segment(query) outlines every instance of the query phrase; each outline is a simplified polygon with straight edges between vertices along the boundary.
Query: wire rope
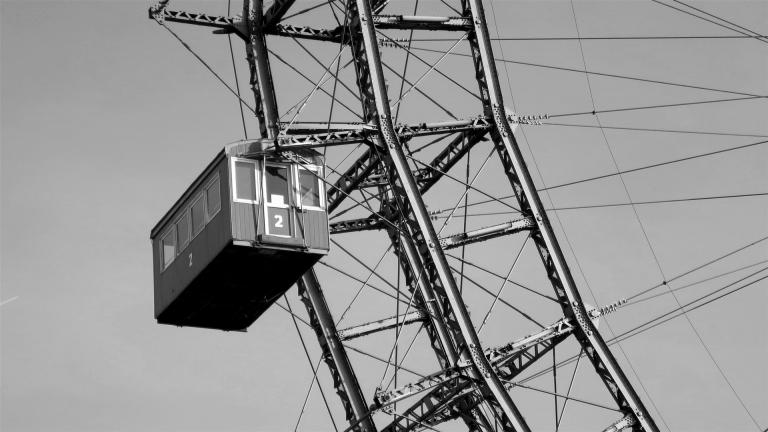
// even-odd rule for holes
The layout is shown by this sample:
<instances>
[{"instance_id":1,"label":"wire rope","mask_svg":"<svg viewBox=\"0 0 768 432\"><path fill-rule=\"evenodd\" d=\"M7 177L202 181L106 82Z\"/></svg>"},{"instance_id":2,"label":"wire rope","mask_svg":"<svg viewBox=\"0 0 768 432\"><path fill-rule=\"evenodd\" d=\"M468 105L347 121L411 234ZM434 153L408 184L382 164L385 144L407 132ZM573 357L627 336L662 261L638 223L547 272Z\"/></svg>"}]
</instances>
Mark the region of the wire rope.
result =
<instances>
[{"instance_id":1,"label":"wire rope","mask_svg":"<svg viewBox=\"0 0 768 432\"><path fill-rule=\"evenodd\" d=\"M295 328L300 339L301 343L303 349L310 367L313 371L313 380L317 381L318 387L320 391L330 419L332 423L334 430L338 432L338 430L323 390L316 375L317 369L313 368L313 363L302 334L300 330L291 306L287 296L283 293L283 299L285 300L288 310L292 317ZM304 408L303 406L297 422L295 430L298 430L299 423L304 412Z\"/></svg>"},{"instance_id":2,"label":"wire rope","mask_svg":"<svg viewBox=\"0 0 768 432\"><path fill-rule=\"evenodd\" d=\"M667 7L678 11L688 15L692 16L701 20L709 22L721 27L741 34L747 36L751 36L757 40L761 42L766 43L766 41L748 33L718 22L685 10L680 8L658 0L650 0L653 2ZM689 7L691 7L680 2L676 2ZM721 19L721 21L726 21L724 20Z\"/></svg>"},{"instance_id":3,"label":"wire rope","mask_svg":"<svg viewBox=\"0 0 768 432\"><path fill-rule=\"evenodd\" d=\"M682 315L678 306L668 311L626 330L605 342L610 346L617 340L623 341L656 327ZM694 299L683 305L684 308L693 305L688 311L689 312L710 304L727 296L740 291L761 281L768 278L768 275L746 283L741 286L711 299L695 305L694 304L725 290L755 275L760 272L768 270L768 267L761 269L761 270ZM547 373L550 369L547 368L534 373L520 381L526 382L539 377ZM557 367L561 367L576 360L578 356L574 356L559 362Z\"/></svg>"},{"instance_id":4,"label":"wire rope","mask_svg":"<svg viewBox=\"0 0 768 432\"><path fill-rule=\"evenodd\" d=\"M687 134L708 135L719 136L742 137L764 138L768 138L768 135L725 132L701 131L681 130L650 128L627 127L611 126L600 126L581 124L555 123L550 122L543 122L542 125L547 126L558 126L584 128L596 128L601 127L602 129L651 132Z\"/></svg>"},{"instance_id":5,"label":"wire rope","mask_svg":"<svg viewBox=\"0 0 768 432\"><path fill-rule=\"evenodd\" d=\"M711 39L743 39L764 38L768 36L762 35L742 35L738 36L734 35L675 35L659 36L648 35L644 36L604 36L582 37L506 37L488 38L492 41L573 41L577 40L588 41L612 41L635 40L693 40L702 39L706 40ZM415 38L412 42L443 42L450 41L453 39L447 38Z\"/></svg>"},{"instance_id":6,"label":"wire rope","mask_svg":"<svg viewBox=\"0 0 768 432\"><path fill-rule=\"evenodd\" d=\"M768 96L731 90L681 83L630 76L626 75L600 72L588 70L587 73L591 75L642 82L653 84L663 85L701 90L724 93L743 96L752 96L756 98L766 98ZM583 74L584 70L559 66L513 60L494 58L494 61L504 64L514 64L524 66L578 73ZM412 47L412 50L437 53L441 53L444 51L432 49L416 47ZM471 58L471 54L461 53L452 53L451 55Z\"/></svg>"},{"instance_id":7,"label":"wire rope","mask_svg":"<svg viewBox=\"0 0 768 432\"><path fill-rule=\"evenodd\" d=\"M240 100L240 102L248 108L251 112L256 113L255 109L239 96L238 92L231 87L205 60L192 49L190 45L185 42L181 37L163 22L156 20L160 25L160 26L166 30L188 51L226 88L236 97Z\"/></svg>"},{"instance_id":8,"label":"wire rope","mask_svg":"<svg viewBox=\"0 0 768 432\"><path fill-rule=\"evenodd\" d=\"M768 262L768 260L762 260L757 262L720 273L716 275L705 278L686 284L676 287L670 291L678 292L688 288L727 276L744 270L749 269ZM669 290L661 293L654 294L628 302L621 306L624 308L666 295L670 294Z\"/></svg>"},{"instance_id":9,"label":"wire rope","mask_svg":"<svg viewBox=\"0 0 768 432\"><path fill-rule=\"evenodd\" d=\"M240 113L243 127L244 139L248 139L245 119L241 96L236 64L235 65L234 52L232 42L232 36L228 33L227 35L229 48L232 64L237 94L238 100L238 106ZM229 16L231 13L231 0L228 0L227 5L227 15Z\"/></svg>"},{"instance_id":10,"label":"wire rope","mask_svg":"<svg viewBox=\"0 0 768 432\"><path fill-rule=\"evenodd\" d=\"M717 103L743 101L759 99L760 98L765 98L765 96L748 96L746 97L715 99L665 104L648 105L608 109L597 110L577 112L568 113L554 114L549 115L549 118L568 117L586 115L592 115L606 113L613 113L634 111L655 109L664 108L671 108L691 106Z\"/></svg>"},{"instance_id":11,"label":"wire rope","mask_svg":"<svg viewBox=\"0 0 768 432\"><path fill-rule=\"evenodd\" d=\"M743 26L737 24L731 21L724 19L723 18L707 12L703 10L690 5L690 4L677 0L671 0L674 2L685 6L698 12L726 23L730 25L750 33L755 37L765 39L766 37L750 29Z\"/></svg>"},{"instance_id":12,"label":"wire rope","mask_svg":"<svg viewBox=\"0 0 768 432\"><path fill-rule=\"evenodd\" d=\"M621 177L625 174L678 163L725 153L738 150L749 148L766 144L768 140L760 141L708 152L662 162L625 170L619 170L613 173L602 175L555 185L543 188L540 190L550 190L559 188L606 178L617 176Z\"/></svg>"},{"instance_id":13,"label":"wire rope","mask_svg":"<svg viewBox=\"0 0 768 432\"><path fill-rule=\"evenodd\" d=\"M669 427L664 417L647 388L626 351L622 345L618 344L619 349L624 357L631 370L665 427L669 430ZM595 98L591 83L590 76L587 72L588 68L582 42L580 39L578 45L584 71L584 75L591 105L593 109L593 114L597 111ZM659 260L638 213L635 205L631 205L635 218L659 270L663 274ZM599 115L595 114L594 118L601 133L605 147L608 151L614 168L617 173L621 171L600 120ZM570 249L573 254L575 262L594 301L598 304L598 299L595 295L570 241L566 240ZM580 30L573 0L570 0L570 6L576 34L580 38ZM619 174L618 177L629 202L632 203L632 199L630 193L623 176ZM615 334L609 320L605 318L606 325L611 334Z\"/></svg>"}]
</instances>

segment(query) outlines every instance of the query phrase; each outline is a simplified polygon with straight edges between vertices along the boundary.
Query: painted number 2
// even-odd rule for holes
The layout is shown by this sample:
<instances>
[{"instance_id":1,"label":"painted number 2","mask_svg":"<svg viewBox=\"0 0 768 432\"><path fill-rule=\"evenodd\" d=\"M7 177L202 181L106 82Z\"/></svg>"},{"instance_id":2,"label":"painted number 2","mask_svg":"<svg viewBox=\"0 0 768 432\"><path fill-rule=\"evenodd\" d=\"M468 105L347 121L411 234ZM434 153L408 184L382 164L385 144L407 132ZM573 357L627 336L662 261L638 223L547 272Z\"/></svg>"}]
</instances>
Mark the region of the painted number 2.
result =
<instances>
[{"instance_id":1,"label":"painted number 2","mask_svg":"<svg viewBox=\"0 0 768 432\"><path fill-rule=\"evenodd\" d=\"M283 228L283 219L281 215L274 215L275 219L275 227L278 228Z\"/></svg>"}]
</instances>

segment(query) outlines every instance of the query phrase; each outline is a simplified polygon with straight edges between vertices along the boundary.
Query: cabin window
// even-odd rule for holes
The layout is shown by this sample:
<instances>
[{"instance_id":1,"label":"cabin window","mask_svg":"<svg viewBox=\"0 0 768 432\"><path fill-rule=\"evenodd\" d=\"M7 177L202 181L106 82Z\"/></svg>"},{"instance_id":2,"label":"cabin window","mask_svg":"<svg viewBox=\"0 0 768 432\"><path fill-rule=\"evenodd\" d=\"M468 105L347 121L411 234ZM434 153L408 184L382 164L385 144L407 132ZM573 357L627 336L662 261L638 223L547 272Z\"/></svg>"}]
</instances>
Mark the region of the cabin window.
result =
<instances>
[{"instance_id":1,"label":"cabin window","mask_svg":"<svg viewBox=\"0 0 768 432\"><path fill-rule=\"evenodd\" d=\"M207 186L206 191L207 214L209 221L217 214L221 207L220 184L218 176Z\"/></svg>"},{"instance_id":2,"label":"cabin window","mask_svg":"<svg viewBox=\"0 0 768 432\"><path fill-rule=\"evenodd\" d=\"M304 168L300 167L298 170L299 184L299 200L302 207L309 208L322 209L323 205L322 198L322 190L320 169L315 167L309 168Z\"/></svg>"},{"instance_id":3,"label":"cabin window","mask_svg":"<svg viewBox=\"0 0 768 432\"><path fill-rule=\"evenodd\" d=\"M191 215L192 237L196 236L204 228L205 222L205 203L203 198L203 194L200 194L192 205L191 208Z\"/></svg>"},{"instance_id":4,"label":"cabin window","mask_svg":"<svg viewBox=\"0 0 768 432\"><path fill-rule=\"evenodd\" d=\"M178 252L180 253L188 244L191 238L190 223L189 213L185 211L183 215L176 223L176 229L178 237Z\"/></svg>"},{"instance_id":5,"label":"cabin window","mask_svg":"<svg viewBox=\"0 0 768 432\"><path fill-rule=\"evenodd\" d=\"M163 265L163 269L167 268L173 261L176 255L176 231L175 225L161 238L161 246Z\"/></svg>"},{"instance_id":6,"label":"cabin window","mask_svg":"<svg viewBox=\"0 0 768 432\"><path fill-rule=\"evenodd\" d=\"M237 160L234 163L235 180L234 183L234 198L236 202L257 203L258 201L258 192L256 171L257 169L256 164L257 163Z\"/></svg>"},{"instance_id":7,"label":"cabin window","mask_svg":"<svg viewBox=\"0 0 768 432\"><path fill-rule=\"evenodd\" d=\"M289 205L289 185L288 176L289 170L287 166L273 165L267 165L265 174L266 188L268 196L266 198L269 203L277 205Z\"/></svg>"}]
</instances>

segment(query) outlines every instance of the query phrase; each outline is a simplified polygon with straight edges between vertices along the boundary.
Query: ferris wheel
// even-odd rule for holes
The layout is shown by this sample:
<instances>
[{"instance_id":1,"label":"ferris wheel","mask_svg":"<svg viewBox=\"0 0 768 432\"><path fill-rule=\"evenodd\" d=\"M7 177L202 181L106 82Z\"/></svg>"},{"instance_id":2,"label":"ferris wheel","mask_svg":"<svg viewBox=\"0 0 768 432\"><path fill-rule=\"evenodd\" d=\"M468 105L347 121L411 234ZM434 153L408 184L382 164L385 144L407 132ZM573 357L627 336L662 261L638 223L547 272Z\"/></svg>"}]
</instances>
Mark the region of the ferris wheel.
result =
<instances>
[{"instance_id":1,"label":"ferris wheel","mask_svg":"<svg viewBox=\"0 0 768 432\"><path fill-rule=\"evenodd\" d=\"M629 176L695 160L763 149L766 135L603 124L609 113L645 112L678 106L765 100L764 94L589 71L579 26L582 18L573 2L564 4L571 16L581 70L507 59L502 31L510 5L478 0L400 1L374 0L276 1L244 0L241 10L224 15L171 9L166 0L150 8L149 14L198 58L232 92L241 114L243 138L223 148L153 230L156 315L160 323L234 331L260 325L260 316L275 312L294 326L311 371L306 397L286 427L300 428L311 392L318 392L326 423L303 424L307 430L413 431L420 430L536 431L547 430L657 431L670 429L621 343L675 318L685 321L750 421L760 430L759 422L711 351L688 312L759 283L767 275L763 234L710 253L682 268L666 261L642 205L672 202L759 198L764 191L662 200L639 200ZM748 138L754 141L685 154L626 168L611 131ZM717 92L720 98L598 108L594 78L601 76L690 91ZM169 23L203 25L228 36L235 78L232 86L185 42ZM520 112L514 95L541 93L553 71L575 73L588 95L586 111L556 106L558 84L554 83L539 112ZM613 269L580 259L580 244L600 242L629 230L634 241L626 258L611 257L617 248L602 251L607 267L644 259L642 269ZM686 14L714 22L752 43L767 43L765 36L681 2L668 2ZM673 309L646 314L629 330L613 331L611 318L659 300L671 300ZM566 193L581 197L600 194L590 187L608 181L620 202L561 206ZM232 37L242 39L253 103L240 91ZM561 212L608 207L625 210L622 221L584 216L577 226ZM683 289L712 282L721 284L701 295L683 298ZM509 69L539 67L520 82ZM596 175L589 161L597 156L608 169ZM741 253L756 260L719 267ZM587 150L567 146L585 140L594 144ZM579 115L592 119L585 123L566 123Z\"/></svg>"}]
</instances>

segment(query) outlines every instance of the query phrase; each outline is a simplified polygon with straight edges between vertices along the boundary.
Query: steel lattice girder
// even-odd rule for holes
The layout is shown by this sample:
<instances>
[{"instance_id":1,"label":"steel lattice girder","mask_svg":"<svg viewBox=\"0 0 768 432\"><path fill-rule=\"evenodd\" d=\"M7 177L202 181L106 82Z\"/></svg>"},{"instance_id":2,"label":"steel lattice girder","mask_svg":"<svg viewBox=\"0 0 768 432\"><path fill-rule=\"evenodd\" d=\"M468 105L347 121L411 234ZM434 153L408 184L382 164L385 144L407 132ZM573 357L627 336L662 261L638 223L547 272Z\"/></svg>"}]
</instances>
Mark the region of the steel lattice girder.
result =
<instances>
[{"instance_id":1,"label":"steel lattice girder","mask_svg":"<svg viewBox=\"0 0 768 432\"><path fill-rule=\"evenodd\" d=\"M234 33L246 40L247 31L241 17L229 17L183 11L171 10L163 8L158 9L154 7L149 10L150 18L164 21L198 25L209 27L218 28L217 33ZM264 29L266 34L296 38L333 42L338 43L342 38L332 30L324 29L318 29L306 26L301 26L277 24Z\"/></svg>"},{"instance_id":2,"label":"steel lattice girder","mask_svg":"<svg viewBox=\"0 0 768 432\"><path fill-rule=\"evenodd\" d=\"M499 373L507 380L514 378L523 368L528 366L533 358L540 358L543 352L547 351L553 346L563 340L573 331L573 324L568 320L562 319L537 334L525 337L501 347L484 350L489 361ZM453 367L425 377L420 380L397 389L377 392L375 399L376 404L381 407L386 406L413 395L438 386L445 385L458 376L464 374L463 370L469 365L460 363L459 367Z\"/></svg>"},{"instance_id":3,"label":"steel lattice girder","mask_svg":"<svg viewBox=\"0 0 768 432\"><path fill-rule=\"evenodd\" d=\"M466 15L472 15L475 28L469 39L481 93L484 97L487 115L493 115L496 127L491 133L506 173L518 199L522 215L536 219L538 226L531 236L536 245L565 316L574 320L578 325L574 334L619 407L627 414L634 415L642 428L648 432L657 432L658 428L629 382L589 317L559 245L507 119L482 4L480 0L463 0Z\"/></svg>"},{"instance_id":4,"label":"steel lattice girder","mask_svg":"<svg viewBox=\"0 0 768 432\"><path fill-rule=\"evenodd\" d=\"M420 184L419 189L421 194L425 193L441 179L448 170L452 167L478 143L484 139L487 130L465 131L452 140L440 154L435 157L429 165L432 168L426 168L415 173L416 179ZM368 217L354 220L335 222L330 224L331 232L333 234L363 230L381 229L388 225L382 219L379 215L372 215ZM386 220L392 220L393 214L386 212L379 212ZM367 160L362 156L359 160Z\"/></svg>"},{"instance_id":5,"label":"steel lattice girder","mask_svg":"<svg viewBox=\"0 0 768 432\"><path fill-rule=\"evenodd\" d=\"M472 364L471 373L484 397L484 401L492 407L498 418L521 432L530 430L488 361L483 354L479 339L459 294L457 285L430 220L415 180L411 172L393 125L374 28L370 5L366 0L357 0L361 31L378 116L377 120L381 139L386 145L389 163L394 170L390 171L388 178L391 190L396 199L401 215L415 220L415 224L406 220L405 225L411 230L404 235L410 237L419 248L426 248L425 254L420 249L427 273L435 287L439 287L446 300L444 310L453 312L457 326L454 330L454 337L458 347L462 347L461 356ZM431 275L430 269L437 274Z\"/></svg>"},{"instance_id":6,"label":"steel lattice girder","mask_svg":"<svg viewBox=\"0 0 768 432\"><path fill-rule=\"evenodd\" d=\"M375 431L376 427L369 413L365 399L354 371L336 330L335 322L327 305L319 282L314 271L310 269L298 282L300 296L305 305L323 353L323 357L334 379L334 385L345 409L347 420L358 429L367 432ZM247 34L246 45L253 78L254 63L259 82L254 87L257 102L261 104L266 120L266 137L274 139L278 135L279 123L276 100L263 32L263 10L261 0L244 0L244 14L247 18L246 23ZM258 85L262 98L255 91ZM264 122L260 126L264 137Z\"/></svg>"},{"instance_id":7,"label":"steel lattice girder","mask_svg":"<svg viewBox=\"0 0 768 432\"><path fill-rule=\"evenodd\" d=\"M348 0L349 28L354 28L358 35L347 42L358 55L355 62L359 80L365 78L361 91L366 122L377 125L379 137L371 146L366 161L351 172L356 176L345 180L350 191L359 185L380 163L388 175L389 186L397 199L385 205L391 213L404 217L396 242L409 241L422 262L415 267L427 270L431 284L440 298L445 315L439 319L463 330L452 335L457 346L465 346L464 336L472 337L473 328L461 327L466 324L463 307L451 294L453 279L449 272L442 268L444 259L419 195L437 181L425 174L421 186L407 168L400 145L401 138L389 119L386 92L382 91L381 68L373 27L435 30L453 26L458 30L470 29L469 36L477 78L487 118L493 120L491 134L505 171L519 201L522 215L537 224L531 235L537 247L565 316L577 323L572 331L599 375L626 416L606 430L632 424L649 432L659 430L621 370L588 316L517 145L502 99L481 0L461 0L465 17L432 19L386 15L372 15L371 9L380 12L387 0L374 0L372 9L367 0ZM278 23L295 1L279 0L267 11L268 18L250 8L251 0L244 0L245 23L241 19L165 10L166 0L150 9L150 17L161 23L165 20L219 28L221 33L236 33L245 39L262 136L276 137L277 133L276 107L263 34L283 34L291 37L343 42L344 28L329 30L283 25ZM497 413L503 411L515 424L517 430L528 430L505 392L500 393L484 362L485 356L477 351L477 345L469 343L474 348L471 359L463 353L462 362L475 365L482 373L463 384L458 376L454 386L440 386L422 399L426 403L414 405L407 413L418 413L418 424L436 424L447 419L461 417L471 426L473 407L488 401ZM368 422L370 412L364 412L364 401L350 364L326 357L329 366L339 381L335 385L347 409L350 421L356 429ZM535 352L513 357L509 371L499 373L504 378L526 367L554 346L556 338L534 345ZM311 317L315 315L316 330L325 354L328 346L327 333L336 331L317 319L318 305L313 303L307 306ZM346 224L372 226L380 222L369 219ZM389 425L385 430L405 430L397 426ZM448 160L458 160L455 153ZM336 207L343 197L337 196Z\"/></svg>"},{"instance_id":8,"label":"steel lattice girder","mask_svg":"<svg viewBox=\"0 0 768 432\"><path fill-rule=\"evenodd\" d=\"M411 285L419 305L429 312L430 320L425 326L434 350L442 364L455 363L456 342L450 340L457 338L458 334L446 335L447 331L457 328L455 321L450 308L446 308L444 300L432 301L431 299L436 293L442 295L435 284L434 265L431 265L431 256L423 250L428 246L421 232L423 224L416 220L412 199L404 200L406 194L400 181L401 171L396 175L387 175L396 200L390 207L397 207L402 218L397 231L390 230L389 235L398 247L402 266L409 281L417 280L415 286ZM400 151L399 143L393 145L392 141L396 134L390 121L382 121L388 111L388 102L382 100L381 81L381 64L377 61L370 62L371 50L376 50L370 25L364 27L361 23L370 22L370 10L366 10L367 3L350 1L347 6L352 52L366 121L377 124L379 133L377 144L371 148L377 151L385 147L389 153L389 158L379 153L383 168L391 173L394 163L391 150ZM486 431L489 427L489 422L479 410L469 410L464 417L469 426L471 421L479 422ZM430 277L426 278L412 268L426 270ZM418 197L417 202L423 213L423 205ZM363 10L358 13L357 6L361 6ZM413 181L411 176L408 180Z\"/></svg>"},{"instance_id":9,"label":"steel lattice girder","mask_svg":"<svg viewBox=\"0 0 768 432\"><path fill-rule=\"evenodd\" d=\"M377 117L377 106L370 76L370 69L365 57L365 49L361 32L360 20L354 1L348 1L346 20L349 24L349 45L352 50L359 89L363 106L364 118L366 122L375 124ZM428 312L428 318L426 328L432 345L439 360L444 363L455 360L455 351L438 303L431 300L434 295L431 286L427 284L423 277L414 293L417 302L416 306ZM380 135L373 139L373 143L366 152L339 180L345 183L341 187L352 188L366 177L382 158L379 149L384 145ZM403 268L424 268L410 236L403 236L402 241L410 265ZM333 206L337 206L346 194L340 193L331 201Z\"/></svg>"},{"instance_id":10,"label":"steel lattice girder","mask_svg":"<svg viewBox=\"0 0 768 432\"><path fill-rule=\"evenodd\" d=\"M403 266L406 278L416 298L416 306L428 313L429 318L425 327L438 360L444 365L455 360L456 355L450 335L444 323L443 311L433 299L435 295L432 286L428 285L426 279L415 273L411 269L421 269L424 265L411 237L407 236L399 237L399 233L389 233L395 236L397 244L402 242L402 249L398 248L402 252L401 261L405 261L409 264ZM348 0L346 21L350 23L350 29L348 33L357 77L356 81L360 92L365 120L376 125L378 108L377 107L367 59L357 7L354 0ZM363 165L371 169L375 166L381 166L380 161L384 160L384 164L388 163L381 153L384 143L380 135L378 126L376 136L372 138L375 142L363 156L352 167L359 165L360 161L366 161ZM364 176L357 176L354 181L358 183L364 180ZM409 226L403 225L403 230L408 230ZM345 180L343 175L340 180Z\"/></svg>"}]
</instances>

